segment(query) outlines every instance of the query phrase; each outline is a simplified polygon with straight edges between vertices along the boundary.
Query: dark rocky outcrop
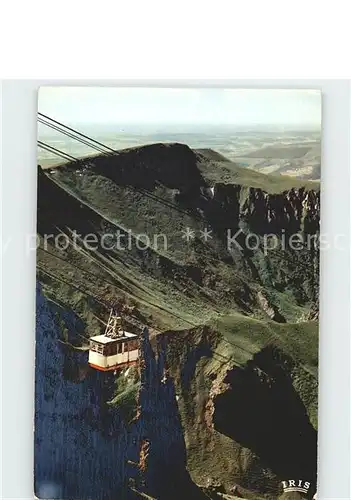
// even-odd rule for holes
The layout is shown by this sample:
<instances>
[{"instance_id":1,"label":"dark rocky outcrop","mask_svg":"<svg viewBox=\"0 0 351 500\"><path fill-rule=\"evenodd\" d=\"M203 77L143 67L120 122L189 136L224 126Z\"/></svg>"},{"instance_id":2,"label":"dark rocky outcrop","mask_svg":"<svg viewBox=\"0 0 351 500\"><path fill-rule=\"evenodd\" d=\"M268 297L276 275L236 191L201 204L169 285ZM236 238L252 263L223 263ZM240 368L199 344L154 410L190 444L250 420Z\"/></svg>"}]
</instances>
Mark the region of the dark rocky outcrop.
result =
<instances>
[{"instance_id":1,"label":"dark rocky outcrop","mask_svg":"<svg viewBox=\"0 0 351 500\"><path fill-rule=\"evenodd\" d=\"M164 348L160 345L157 359L151 348L146 329L141 343L142 365L140 376L141 384L138 397L138 412L132 421L126 422L120 408L109 403L114 396L116 377L113 373L102 373L87 367L87 352L73 351L60 340L61 332L56 320L55 306L44 298L38 286L37 294L36 371L35 426L35 494L40 499L93 499L105 500L138 498L129 486L135 485L138 490L144 490L158 499L176 500L183 491L183 498L203 499L203 494L192 482L186 470L186 452L172 378L165 378ZM143 474L131 462L138 463L141 445L146 439L150 444L146 470ZM80 372L80 377L67 377L65 370L68 355L72 368Z\"/></svg>"},{"instance_id":2,"label":"dark rocky outcrop","mask_svg":"<svg viewBox=\"0 0 351 500\"><path fill-rule=\"evenodd\" d=\"M297 478L314 484L313 494L315 490L317 470L317 434L308 417L305 406L293 385L292 374L293 361L281 352L274 348L268 347L253 357L252 361L244 368L234 368L226 373L223 383L226 389L214 397L214 411L213 420L215 429L231 438L260 457L261 461L279 478ZM265 478L257 476L257 488L259 492L263 490ZM253 487L252 480L248 475L247 480Z\"/></svg>"}]
</instances>

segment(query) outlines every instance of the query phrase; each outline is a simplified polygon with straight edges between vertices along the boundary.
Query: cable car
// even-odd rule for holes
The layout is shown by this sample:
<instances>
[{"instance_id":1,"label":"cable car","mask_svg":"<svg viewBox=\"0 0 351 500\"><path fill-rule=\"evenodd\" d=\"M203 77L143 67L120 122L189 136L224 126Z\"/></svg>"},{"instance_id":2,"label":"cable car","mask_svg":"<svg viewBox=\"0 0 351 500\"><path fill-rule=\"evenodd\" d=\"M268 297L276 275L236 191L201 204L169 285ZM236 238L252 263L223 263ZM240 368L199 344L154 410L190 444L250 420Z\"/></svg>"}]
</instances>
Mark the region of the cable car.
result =
<instances>
[{"instance_id":1,"label":"cable car","mask_svg":"<svg viewBox=\"0 0 351 500\"><path fill-rule=\"evenodd\" d=\"M131 366L136 365L139 357L139 348L138 335L125 331L122 325L122 318L112 308L104 335L95 336L90 338L89 357L88 363L93 368L102 371L112 371Z\"/></svg>"}]
</instances>

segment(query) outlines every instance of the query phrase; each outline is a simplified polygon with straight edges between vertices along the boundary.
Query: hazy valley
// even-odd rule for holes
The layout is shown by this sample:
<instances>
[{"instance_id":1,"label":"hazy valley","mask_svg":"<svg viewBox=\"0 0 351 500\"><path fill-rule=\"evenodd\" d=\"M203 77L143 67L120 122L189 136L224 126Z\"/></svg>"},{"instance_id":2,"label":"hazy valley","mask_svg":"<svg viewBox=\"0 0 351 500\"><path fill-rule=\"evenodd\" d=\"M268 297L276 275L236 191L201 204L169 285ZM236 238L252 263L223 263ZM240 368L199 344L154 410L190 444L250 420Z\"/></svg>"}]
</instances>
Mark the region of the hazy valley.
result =
<instances>
[{"instance_id":1,"label":"hazy valley","mask_svg":"<svg viewBox=\"0 0 351 500\"><path fill-rule=\"evenodd\" d=\"M201 127L197 130L192 127L182 126L166 129L147 126L141 127L133 127L85 125L82 130L99 141L117 150L135 146L156 143L184 143L195 149L211 149L221 154L238 165L268 174L274 173L291 176L300 179L311 179L316 180L320 178L320 164L321 160L320 139L320 133L312 130L304 131L295 131L273 128L259 128L252 130L238 129L226 127ZM61 135L56 135L52 132L48 133L47 129L40 130L40 136L43 141L47 141L55 147L76 157L96 153L88 147ZM51 153L38 149L40 163L45 167L57 164L59 160Z\"/></svg>"}]
</instances>

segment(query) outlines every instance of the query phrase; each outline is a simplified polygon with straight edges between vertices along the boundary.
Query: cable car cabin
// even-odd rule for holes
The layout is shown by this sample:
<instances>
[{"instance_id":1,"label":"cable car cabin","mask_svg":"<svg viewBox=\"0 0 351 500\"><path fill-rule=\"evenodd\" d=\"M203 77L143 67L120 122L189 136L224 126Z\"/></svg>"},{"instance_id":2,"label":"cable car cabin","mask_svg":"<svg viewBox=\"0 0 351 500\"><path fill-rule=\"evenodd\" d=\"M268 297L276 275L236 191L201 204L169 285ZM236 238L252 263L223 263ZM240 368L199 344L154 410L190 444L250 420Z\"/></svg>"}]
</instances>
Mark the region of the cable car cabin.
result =
<instances>
[{"instance_id":1,"label":"cable car cabin","mask_svg":"<svg viewBox=\"0 0 351 500\"><path fill-rule=\"evenodd\" d=\"M106 371L113 370L136 364L137 362L139 353L137 335L128 332L124 332L122 337L115 339L108 337L105 335L101 335L90 338L89 362L90 366L99 370Z\"/></svg>"},{"instance_id":2,"label":"cable car cabin","mask_svg":"<svg viewBox=\"0 0 351 500\"><path fill-rule=\"evenodd\" d=\"M94 368L103 371L110 371L130 366L136 364L139 356L139 350L138 335L127 332L120 328L121 322L121 318L115 315L111 312L110 317L106 329L105 334L96 336L90 338L89 361L89 365Z\"/></svg>"}]
</instances>

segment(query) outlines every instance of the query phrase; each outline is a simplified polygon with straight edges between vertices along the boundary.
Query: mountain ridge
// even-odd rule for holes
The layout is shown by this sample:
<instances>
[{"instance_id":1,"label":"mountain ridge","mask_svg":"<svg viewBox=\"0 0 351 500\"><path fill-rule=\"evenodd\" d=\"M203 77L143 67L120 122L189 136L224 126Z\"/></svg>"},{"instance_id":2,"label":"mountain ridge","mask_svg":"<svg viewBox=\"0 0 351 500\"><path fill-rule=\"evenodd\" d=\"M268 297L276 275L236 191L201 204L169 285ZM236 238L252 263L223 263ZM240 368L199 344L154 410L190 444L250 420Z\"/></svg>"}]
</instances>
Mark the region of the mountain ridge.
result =
<instances>
[{"instance_id":1,"label":"mountain ridge","mask_svg":"<svg viewBox=\"0 0 351 500\"><path fill-rule=\"evenodd\" d=\"M266 453L264 439L261 451L247 449L246 437L241 443L242 429L231 429L222 417L222 407L233 403L226 372L234 374L229 383L235 385L241 372L233 371L236 366L245 371L245 384L252 384L264 400L279 393L280 382L293 396L285 403L300 414L302 433L308 432L309 474L313 474L314 451L311 426L316 429L316 381L318 350L318 323L305 320L318 312L319 253L317 249L307 247L305 241L301 250L283 247L283 229L288 234L300 234L305 239L319 235L319 191L308 186L282 183L273 176L248 172L233 164L223 161L211 152L195 151L184 145L162 145L156 144L105 156L99 155L60 166L51 171L38 169L38 230L41 240L38 256L38 278L44 294L78 315L84 324L83 335L72 340L78 347L86 345L90 336L102 332L102 325L95 317L107 317L109 302L118 299L126 308L127 326L134 330L144 324L149 326L153 338L165 338L168 363L179 399L178 404L187 447L187 467L196 484L206 484L206 476L216 470L228 494L232 476L246 490L254 492L252 498L265 494L277 499L280 470ZM258 248L228 246L227 229L234 233L241 229L238 242L243 244L250 233L257 235ZM131 245L126 249L112 248L107 250L102 247L102 237L121 233ZM68 247L60 251L50 240L45 250L44 239L47 233L68 240ZM265 253L264 238L267 232L277 236L278 247ZM96 236L97 246L93 249L84 247L84 237L92 234ZM155 246L154 235L167 235L168 248ZM263 359L270 367L269 379L260 379ZM138 248L140 234L148 235L152 245ZM186 227L196 235L187 242L183 236ZM252 432L264 433L257 422L251 421ZM248 185L253 178L268 190ZM264 456L269 459L270 471L265 475ZM287 364L285 375L278 369L283 359ZM73 233L75 229L81 236L73 247ZM207 242L203 236L205 228L212 232ZM275 376L277 380L272 393L269 385ZM191 436L198 434L200 441L196 444ZM290 377L292 382L286 385L284 376ZM214 430L214 414L218 416ZM225 459L232 452L233 460ZM294 451L295 460L301 461ZM203 466L201 456L206 458Z\"/></svg>"}]
</instances>

